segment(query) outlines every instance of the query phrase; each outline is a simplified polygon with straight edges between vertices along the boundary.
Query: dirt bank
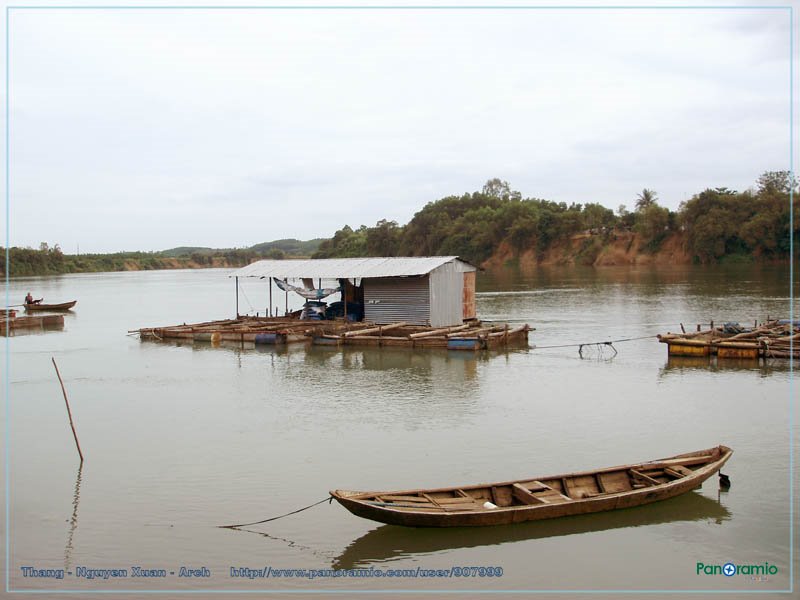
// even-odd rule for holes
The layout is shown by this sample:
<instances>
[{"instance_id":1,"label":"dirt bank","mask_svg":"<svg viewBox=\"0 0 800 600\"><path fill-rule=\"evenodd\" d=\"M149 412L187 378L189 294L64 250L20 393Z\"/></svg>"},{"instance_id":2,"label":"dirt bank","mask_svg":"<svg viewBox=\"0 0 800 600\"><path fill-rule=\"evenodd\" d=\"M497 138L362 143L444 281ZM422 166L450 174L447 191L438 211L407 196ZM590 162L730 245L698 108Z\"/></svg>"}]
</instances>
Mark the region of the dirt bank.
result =
<instances>
[{"instance_id":1,"label":"dirt bank","mask_svg":"<svg viewBox=\"0 0 800 600\"><path fill-rule=\"evenodd\" d=\"M570 265L599 266L650 265L687 265L692 263L692 257L688 251L685 236L679 233L672 234L663 241L655 252L645 248L639 235L632 232L618 232L607 236L599 234L580 234L573 236L570 240L556 243L543 252L530 248L518 253L507 243L503 243L493 255L481 265L487 268L502 266L511 262L518 263L520 267L529 269L539 266Z\"/></svg>"}]
</instances>

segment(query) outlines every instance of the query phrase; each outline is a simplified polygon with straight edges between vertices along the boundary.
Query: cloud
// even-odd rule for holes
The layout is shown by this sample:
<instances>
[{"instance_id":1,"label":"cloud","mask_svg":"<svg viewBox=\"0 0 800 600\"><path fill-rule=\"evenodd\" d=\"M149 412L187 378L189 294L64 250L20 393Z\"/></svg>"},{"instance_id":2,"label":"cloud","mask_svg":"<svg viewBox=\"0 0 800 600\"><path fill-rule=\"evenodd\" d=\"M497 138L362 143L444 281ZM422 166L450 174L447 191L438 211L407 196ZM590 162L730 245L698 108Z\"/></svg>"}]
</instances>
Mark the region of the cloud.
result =
<instances>
[{"instance_id":1,"label":"cloud","mask_svg":"<svg viewBox=\"0 0 800 600\"><path fill-rule=\"evenodd\" d=\"M788 150L788 23L780 11L762 10L584 10L122 10L16 10L10 22L11 178L12 242L34 246L43 240L69 247L96 244L97 250L158 249L180 245L241 246L277 238L327 236L346 223L355 226L384 218L404 223L428 201L479 189L491 176L506 179L526 196L563 201L600 201L613 208L647 186L658 190L663 203L675 207L684 196L715 184L742 189L763 170L784 168ZM37 217L43 211L52 216L45 224Z\"/></svg>"}]
</instances>

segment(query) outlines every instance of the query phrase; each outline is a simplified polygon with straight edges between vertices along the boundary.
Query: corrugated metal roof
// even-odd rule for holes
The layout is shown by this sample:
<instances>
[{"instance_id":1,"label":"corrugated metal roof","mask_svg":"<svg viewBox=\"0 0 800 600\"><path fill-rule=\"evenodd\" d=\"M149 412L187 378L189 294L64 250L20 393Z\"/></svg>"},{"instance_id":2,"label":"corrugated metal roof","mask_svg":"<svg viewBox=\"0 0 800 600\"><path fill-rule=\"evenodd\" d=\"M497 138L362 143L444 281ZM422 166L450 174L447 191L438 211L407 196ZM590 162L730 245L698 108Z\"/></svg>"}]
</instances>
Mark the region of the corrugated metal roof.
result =
<instances>
[{"instance_id":1,"label":"corrugated metal roof","mask_svg":"<svg viewBox=\"0 0 800 600\"><path fill-rule=\"evenodd\" d=\"M437 257L389 257L367 258L316 259L298 260L261 260L233 272L229 277L274 277L282 279L305 278L335 279L410 276L427 274L444 264L460 259L456 256L439 256ZM461 261L473 268L476 268L465 261Z\"/></svg>"}]
</instances>

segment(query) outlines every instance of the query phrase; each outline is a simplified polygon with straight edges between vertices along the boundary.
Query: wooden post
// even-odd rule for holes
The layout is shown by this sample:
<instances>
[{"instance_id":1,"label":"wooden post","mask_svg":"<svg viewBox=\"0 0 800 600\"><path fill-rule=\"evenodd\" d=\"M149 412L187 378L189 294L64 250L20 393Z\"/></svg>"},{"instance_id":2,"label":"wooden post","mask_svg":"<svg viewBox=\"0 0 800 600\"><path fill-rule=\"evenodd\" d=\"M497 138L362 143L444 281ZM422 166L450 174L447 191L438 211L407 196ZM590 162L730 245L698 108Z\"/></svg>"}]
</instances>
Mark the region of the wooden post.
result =
<instances>
[{"instance_id":1,"label":"wooden post","mask_svg":"<svg viewBox=\"0 0 800 600\"><path fill-rule=\"evenodd\" d=\"M684 327L683 323L680 323L681 330L685 335L686 331Z\"/></svg>"},{"instance_id":2,"label":"wooden post","mask_svg":"<svg viewBox=\"0 0 800 600\"><path fill-rule=\"evenodd\" d=\"M272 278L271 276L269 279L269 316L272 317L272 287L273 283Z\"/></svg>"},{"instance_id":3,"label":"wooden post","mask_svg":"<svg viewBox=\"0 0 800 600\"><path fill-rule=\"evenodd\" d=\"M347 309L347 285L348 279L341 280L342 295L344 314L344 322L348 324Z\"/></svg>"},{"instance_id":4,"label":"wooden post","mask_svg":"<svg viewBox=\"0 0 800 600\"><path fill-rule=\"evenodd\" d=\"M288 311L288 290L289 289L285 290L285 316L289 314ZM286 279L283 280L286 282Z\"/></svg>"},{"instance_id":5,"label":"wooden post","mask_svg":"<svg viewBox=\"0 0 800 600\"><path fill-rule=\"evenodd\" d=\"M83 456L75 429L67 396L63 381L60 375L56 362L54 358L51 358L56 371L61 386L67 409L70 424L80 459L82 465L83 460L84 460Z\"/></svg>"},{"instance_id":6,"label":"wooden post","mask_svg":"<svg viewBox=\"0 0 800 600\"><path fill-rule=\"evenodd\" d=\"M240 318L239 317L239 294L238 277L235 277L236 295L236 319Z\"/></svg>"}]
</instances>

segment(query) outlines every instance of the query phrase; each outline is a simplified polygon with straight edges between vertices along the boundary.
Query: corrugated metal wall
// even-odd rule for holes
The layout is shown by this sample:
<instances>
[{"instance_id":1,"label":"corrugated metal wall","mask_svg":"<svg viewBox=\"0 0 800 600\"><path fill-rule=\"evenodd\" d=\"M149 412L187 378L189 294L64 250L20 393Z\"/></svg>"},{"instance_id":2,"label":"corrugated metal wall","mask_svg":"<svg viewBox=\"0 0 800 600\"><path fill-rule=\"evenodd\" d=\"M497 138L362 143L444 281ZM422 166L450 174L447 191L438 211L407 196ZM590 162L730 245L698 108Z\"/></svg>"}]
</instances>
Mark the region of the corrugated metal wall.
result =
<instances>
[{"instance_id":1,"label":"corrugated metal wall","mask_svg":"<svg viewBox=\"0 0 800 600\"><path fill-rule=\"evenodd\" d=\"M363 279L365 319L380 324L385 324L406 321L412 324L423 325L431 324L431 312L429 282L429 276L412 277L374 278Z\"/></svg>"},{"instance_id":2,"label":"corrugated metal wall","mask_svg":"<svg viewBox=\"0 0 800 600\"><path fill-rule=\"evenodd\" d=\"M463 293L463 272L462 263L455 261L442 265L430 273L430 326L441 327L460 325L463 319L462 297Z\"/></svg>"}]
</instances>

